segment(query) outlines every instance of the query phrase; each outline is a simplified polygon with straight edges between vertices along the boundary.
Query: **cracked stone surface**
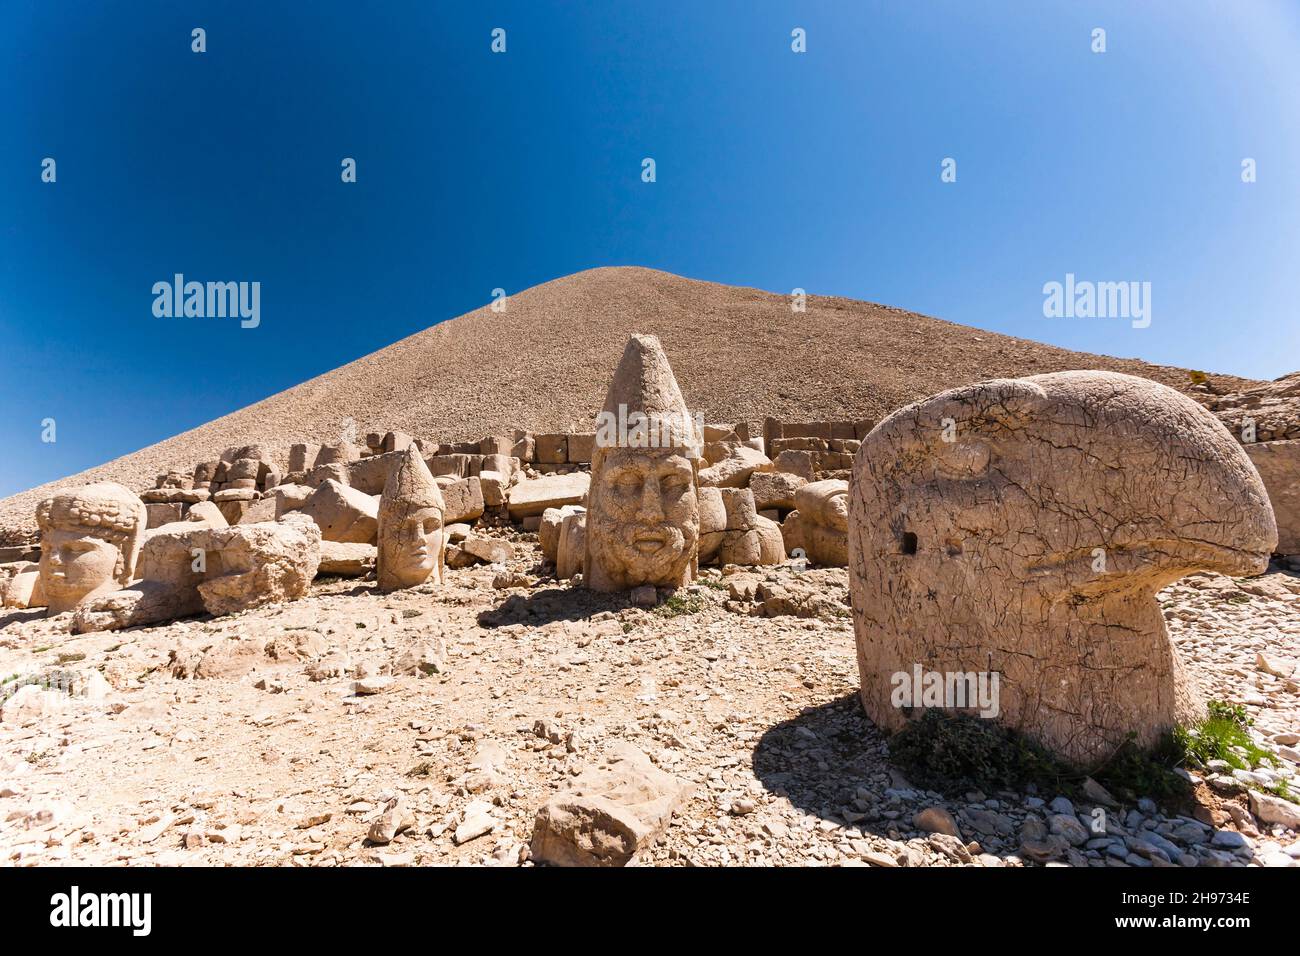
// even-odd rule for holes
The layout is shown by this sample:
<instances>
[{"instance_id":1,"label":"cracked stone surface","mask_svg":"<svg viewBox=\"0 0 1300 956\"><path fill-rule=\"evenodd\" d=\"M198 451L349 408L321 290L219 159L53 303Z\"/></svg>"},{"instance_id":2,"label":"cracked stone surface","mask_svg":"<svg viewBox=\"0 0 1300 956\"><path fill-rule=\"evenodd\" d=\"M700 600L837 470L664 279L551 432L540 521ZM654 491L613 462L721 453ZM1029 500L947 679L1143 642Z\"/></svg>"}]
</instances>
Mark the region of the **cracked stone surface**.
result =
<instances>
[{"instance_id":1,"label":"cracked stone surface","mask_svg":"<svg viewBox=\"0 0 1300 956\"><path fill-rule=\"evenodd\" d=\"M894 675L915 668L942 673L995 672L1001 674L999 720L1021 729L1075 763L1090 764L1105 758L1134 731L1139 745L1151 745L1176 723L1192 723L1205 699L1190 681L1169 638L1155 592L1198 569L1243 576L1264 571L1278 534L1260 477L1239 444L1206 409L1164 385L1112 372L1065 372L982 383L942 393L894 412L871 433L858 451L850 507L850 565L862 703L874 723L895 730L908 718L893 698Z\"/></svg>"}]
</instances>

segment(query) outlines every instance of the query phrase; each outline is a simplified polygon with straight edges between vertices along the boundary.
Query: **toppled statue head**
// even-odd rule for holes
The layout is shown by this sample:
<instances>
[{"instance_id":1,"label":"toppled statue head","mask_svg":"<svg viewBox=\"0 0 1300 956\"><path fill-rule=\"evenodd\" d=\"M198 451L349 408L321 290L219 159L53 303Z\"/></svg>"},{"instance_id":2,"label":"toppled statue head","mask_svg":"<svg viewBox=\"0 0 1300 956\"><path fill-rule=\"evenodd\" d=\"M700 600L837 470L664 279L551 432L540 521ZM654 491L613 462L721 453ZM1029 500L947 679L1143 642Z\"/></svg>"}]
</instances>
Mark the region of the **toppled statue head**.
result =
<instances>
[{"instance_id":1,"label":"toppled statue head","mask_svg":"<svg viewBox=\"0 0 1300 956\"><path fill-rule=\"evenodd\" d=\"M1156 591L1198 569L1239 576L1264 571L1277 533L1263 483L1240 446L1211 414L1175 390L1145 379L1104 372L1066 372L981 383L945 392L894 412L864 440L855 462L849 511L850 574L863 706L873 721L889 730L902 726L916 705L970 710L960 698L973 679L999 674L998 700L989 712L1078 764L1094 764L1110 755L1132 731L1139 746L1150 746L1175 725L1195 722L1204 706L1168 639ZM919 673L946 693L922 701L908 677Z\"/></svg>"},{"instance_id":2,"label":"toppled statue head","mask_svg":"<svg viewBox=\"0 0 1300 956\"><path fill-rule=\"evenodd\" d=\"M415 446L410 446L397 460L389 472L379 505L376 570L378 585L383 592L412 587L426 582L443 583L446 540L443 521L445 503L440 489Z\"/></svg>"},{"instance_id":3,"label":"toppled statue head","mask_svg":"<svg viewBox=\"0 0 1300 956\"><path fill-rule=\"evenodd\" d=\"M139 497L123 486L115 483L96 483L46 498L37 508L36 516L41 535L40 582L52 616L70 610L86 600L117 590L131 581L147 522L146 510Z\"/></svg>"},{"instance_id":4,"label":"toppled statue head","mask_svg":"<svg viewBox=\"0 0 1300 956\"><path fill-rule=\"evenodd\" d=\"M596 591L617 591L644 585L673 588L688 584L697 574L699 534L698 473L702 436L700 427L690 416L661 345L656 337L636 335L629 340L610 386L598 421L593 453L586 531L585 583Z\"/></svg>"}]
</instances>

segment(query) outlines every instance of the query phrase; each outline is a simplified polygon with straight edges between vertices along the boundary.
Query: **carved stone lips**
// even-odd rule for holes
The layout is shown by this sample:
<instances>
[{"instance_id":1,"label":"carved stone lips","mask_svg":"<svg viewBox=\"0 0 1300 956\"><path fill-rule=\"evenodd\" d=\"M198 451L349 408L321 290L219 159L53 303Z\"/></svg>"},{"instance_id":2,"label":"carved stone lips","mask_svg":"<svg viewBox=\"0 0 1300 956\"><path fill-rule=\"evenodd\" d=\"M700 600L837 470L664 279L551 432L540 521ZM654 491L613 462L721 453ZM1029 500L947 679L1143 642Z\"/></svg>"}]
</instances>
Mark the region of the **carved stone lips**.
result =
<instances>
[{"instance_id":1,"label":"carved stone lips","mask_svg":"<svg viewBox=\"0 0 1300 956\"><path fill-rule=\"evenodd\" d=\"M651 553L664 546L667 540L666 535L661 531L643 531L635 534L633 541L633 546L642 553Z\"/></svg>"}]
</instances>

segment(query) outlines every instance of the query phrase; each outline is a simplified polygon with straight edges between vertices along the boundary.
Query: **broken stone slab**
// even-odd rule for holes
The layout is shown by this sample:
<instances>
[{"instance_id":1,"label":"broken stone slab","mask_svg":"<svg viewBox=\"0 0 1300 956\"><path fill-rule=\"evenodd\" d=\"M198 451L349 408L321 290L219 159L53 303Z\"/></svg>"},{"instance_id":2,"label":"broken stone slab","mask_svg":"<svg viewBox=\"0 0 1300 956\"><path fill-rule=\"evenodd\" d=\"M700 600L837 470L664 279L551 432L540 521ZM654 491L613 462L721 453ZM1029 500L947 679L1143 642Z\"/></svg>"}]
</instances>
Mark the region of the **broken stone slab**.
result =
<instances>
[{"instance_id":1,"label":"broken stone slab","mask_svg":"<svg viewBox=\"0 0 1300 956\"><path fill-rule=\"evenodd\" d=\"M320 529L322 540L350 543L362 543L375 544L377 540L379 499L330 479L323 482L303 503L296 512L311 518Z\"/></svg>"},{"instance_id":2,"label":"broken stone slab","mask_svg":"<svg viewBox=\"0 0 1300 956\"><path fill-rule=\"evenodd\" d=\"M590 487L591 477L589 473L576 472L568 474L556 474L520 481L511 488L509 497L508 510L511 519L518 521L527 516L543 514L548 508L559 508L565 505L576 505L582 503Z\"/></svg>"},{"instance_id":3,"label":"broken stone slab","mask_svg":"<svg viewBox=\"0 0 1300 956\"><path fill-rule=\"evenodd\" d=\"M548 508L541 514L537 530L540 545L544 558L548 563L556 564L559 550L561 527L564 517L569 514L585 510L579 505L567 505L559 508Z\"/></svg>"},{"instance_id":4,"label":"broken stone slab","mask_svg":"<svg viewBox=\"0 0 1300 956\"><path fill-rule=\"evenodd\" d=\"M362 577L374 570L377 556L377 547L371 544L322 541L320 545L320 560L317 571L317 576Z\"/></svg>"},{"instance_id":5,"label":"broken stone slab","mask_svg":"<svg viewBox=\"0 0 1300 956\"><path fill-rule=\"evenodd\" d=\"M772 461L761 452L744 445L738 445L733 448L730 456L715 464L700 470L699 475L700 486L727 488L742 488L746 486L755 472L769 471L774 467Z\"/></svg>"},{"instance_id":6,"label":"broken stone slab","mask_svg":"<svg viewBox=\"0 0 1300 956\"><path fill-rule=\"evenodd\" d=\"M197 585L205 608L214 615L227 614L267 604L299 599L306 595L319 565L320 532L316 524L305 516L292 513L281 521L219 529L203 529L192 534L191 545L204 551L207 556L205 578Z\"/></svg>"},{"instance_id":7,"label":"broken stone slab","mask_svg":"<svg viewBox=\"0 0 1300 956\"><path fill-rule=\"evenodd\" d=\"M584 562L586 558L586 529L587 515L585 510L579 506L566 506L560 527L556 558L556 579L568 580L583 572Z\"/></svg>"},{"instance_id":8,"label":"broken stone slab","mask_svg":"<svg viewBox=\"0 0 1300 956\"><path fill-rule=\"evenodd\" d=\"M752 473L748 486L752 493L758 510L776 509L789 510L796 508L795 495L807 482L805 478L791 473L773 471Z\"/></svg>"},{"instance_id":9,"label":"broken stone slab","mask_svg":"<svg viewBox=\"0 0 1300 956\"><path fill-rule=\"evenodd\" d=\"M478 475L457 479L446 476L438 476L437 481L443 497L445 509L444 522L451 523L472 522L484 513L485 503L481 481Z\"/></svg>"},{"instance_id":10,"label":"broken stone slab","mask_svg":"<svg viewBox=\"0 0 1300 956\"><path fill-rule=\"evenodd\" d=\"M461 549L490 564L503 564L509 561L514 555L514 550L510 543L503 539L471 534L461 542Z\"/></svg>"},{"instance_id":11,"label":"broken stone slab","mask_svg":"<svg viewBox=\"0 0 1300 956\"><path fill-rule=\"evenodd\" d=\"M1300 555L1300 439L1252 443L1242 446L1256 468L1267 491L1278 528L1279 537L1276 552L1283 555Z\"/></svg>"},{"instance_id":12,"label":"broken stone slab","mask_svg":"<svg viewBox=\"0 0 1300 956\"><path fill-rule=\"evenodd\" d=\"M665 833L675 812L691 794L693 785L656 768L646 754L624 741L613 742L598 763L585 770L568 790L550 799L537 813L531 841L531 857L538 862L564 866L623 866L633 862Z\"/></svg>"}]
</instances>

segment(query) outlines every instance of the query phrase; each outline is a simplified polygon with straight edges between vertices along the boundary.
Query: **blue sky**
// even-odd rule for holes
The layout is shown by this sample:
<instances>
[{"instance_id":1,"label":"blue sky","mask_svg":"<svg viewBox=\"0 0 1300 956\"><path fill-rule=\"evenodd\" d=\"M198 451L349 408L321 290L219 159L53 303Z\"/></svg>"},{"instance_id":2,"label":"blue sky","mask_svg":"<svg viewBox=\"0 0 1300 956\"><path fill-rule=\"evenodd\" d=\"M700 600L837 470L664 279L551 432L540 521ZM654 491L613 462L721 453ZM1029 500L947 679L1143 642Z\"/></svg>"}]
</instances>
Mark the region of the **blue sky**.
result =
<instances>
[{"instance_id":1,"label":"blue sky","mask_svg":"<svg viewBox=\"0 0 1300 956\"><path fill-rule=\"evenodd\" d=\"M0 496L92 466L227 413L486 302L496 286L511 292L589 267L632 263L724 283L869 299L1067 347L1271 379L1300 367L1300 330L1294 285L1300 273L1300 9L1299 2L755 2L553 3L397 2L3 2L0 15ZM261 326L242 330L236 320L154 317L152 285L179 272L195 279L261 282ZM1139 330L1123 319L1044 319L1042 285L1069 274L1098 281L1150 281L1152 325ZM357 158L358 182L340 182L341 158ZM207 30L207 53L191 53L192 28ZM957 159L957 182L939 181L944 157ZM657 183L641 182L641 160L656 158ZM40 182L43 158L57 160L57 182ZM507 53L490 52L494 27L506 29ZM1257 160L1257 182L1241 182L1242 158ZM807 30L807 53L791 52L793 28ZM44 418L57 420L57 442L40 441ZM1093 28L1106 29L1106 53L1091 52Z\"/></svg>"}]
</instances>

